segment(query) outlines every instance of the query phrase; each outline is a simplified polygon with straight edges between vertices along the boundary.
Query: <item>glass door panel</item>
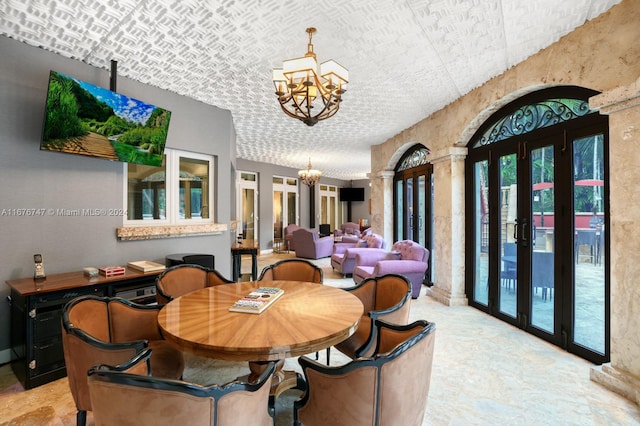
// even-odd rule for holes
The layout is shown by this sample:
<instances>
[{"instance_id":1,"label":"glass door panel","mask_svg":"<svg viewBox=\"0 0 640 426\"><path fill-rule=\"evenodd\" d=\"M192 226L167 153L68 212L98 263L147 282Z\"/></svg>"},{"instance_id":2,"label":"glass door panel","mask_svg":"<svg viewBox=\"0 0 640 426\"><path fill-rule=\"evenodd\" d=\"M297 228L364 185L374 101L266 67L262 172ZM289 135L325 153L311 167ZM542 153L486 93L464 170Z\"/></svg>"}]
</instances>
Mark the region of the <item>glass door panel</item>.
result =
<instances>
[{"instance_id":1,"label":"glass door panel","mask_svg":"<svg viewBox=\"0 0 640 426\"><path fill-rule=\"evenodd\" d=\"M241 195L241 227L243 236L245 239L254 240L256 239L255 230L255 205L256 191L251 188L242 188Z\"/></svg>"},{"instance_id":2,"label":"glass door panel","mask_svg":"<svg viewBox=\"0 0 640 426\"><path fill-rule=\"evenodd\" d=\"M416 223L417 231L417 235L414 234L414 241L418 242L422 247L427 247L426 242L426 235L424 231L424 221L426 217L427 213L426 208L426 175L420 175L417 179L418 190L417 193L417 205L418 209L417 216L417 225Z\"/></svg>"},{"instance_id":3,"label":"glass door panel","mask_svg":"<svg viewBox=\"0 0 640 426\"><path fill-rule=\"evenodd\" d=\"M320 199L320 204L321 204L320 209L321 213L320 216L320 224L324 224L328 223L328 201L329 197L327 196L321 196Z\"/></svg>"},{"instance_id":4,"label":"glass door panel","mask_svg":"<svg viewBox=\"0 0 640 426\"><path fill-rule=\"evenodd\" d=\"M295 224L297 221L297 192L287 191L287 222L285 226L291 224Z\"/></svg>"},{"instance_id":5,"label":"glass door panel","mask_svg":"<svg viewBox=\"0 0 640 426\"><path fill-rule=\"evenodd\" d=\"M500 194L498 224L500 261L499 280L499 290L498 294L499 300L498 308L500 312L512 318L516 318L517 314L518 268L517 246L515 237L516 233L517 205L517 168L516 153L499 157L499 168Z\"/></svg>"},{"instance_id":6,"label":"glass door panel","mask_svg":"<svg viewBox=\"0 0 640 426\"><path fill-rule=\"evenodd\" d=\"M236 232L241 235L246 239L257 241L259 239L258 230L258 213L257 209L258 203L258 175L253 172L248 172L238 171L237 176L236 214L239 219L239 227Z\"/></svg>"},{"instance_id":7,"label":"glass door panel","mask_svg":"<svg viewBox=\"0 0 640 426\"><path fill-rule=\"evenodd\" d=\"M332 231L336 229L336 223L337 211L336 207L337 201L337 197L335 196L331 196L333 197L329 197L329 218L328 222Z\"/></svg>"},{"instance_id":8,"label":"glass door panel","mask_svg":"<svg viewBox=\"0 0 640 426\"><path fill-rule=\"evenodd\" d=\"M274 238L284 239L284 225L283 227L284 215L283 207L284 201L284 195L283 191L273 190L273 216Z\"/></svg>"},{"instance_id":9,"label":"glass door panel","mask_svg":"<svg viewBox=\"0 0 640 426\"><path fill-rule=\"evenodd\" d=\"M407 234L398 239L406 238L410 240L414 233L414 219L413 186L413 178L407 178L406 181L406 204L407 208L406 211L406 224L408 225Z\"/></svg>"},{"instance_id":10,"label":"glass door panel","mask_svg":"<svg viewBox=\"0 0 640 426\"><path fill-rule=\"evenodd\" d=\"M574 325L573 342L601 354L605 353L606 300L604 259L606 211L604 204L604 134L599 134L573 140L574 160L574 177L573 181L574 203L574 292Z\"/></svg>"},{"instance_id":11,"label":"glass door panel","mask_svg":"<svg viewBox=\"0 0 640 426\"><path fill-rule=\"evenodd\" d=\"M396 200L395 211L398 218L405 218L404 199L403 185L404 181L402 180L396 180L396 188L395 192L396 196ZM403 238L404 234L404 220L396 220L396 227L395 231L396 239L399 240Z\"/></svg>"},{"instance_id":12,"label":"glass door panel","mask_svg":"<svg viewBox=\"0 0 640 426\"><path fill-rule=\"evenodd\" d=\"M554 257L555 213L554 195L555 163L553 146L545 146L531 150L528 156L530 160L530 175L532 184L529 192L531 211L528 223L532 224L529 239L532 243L531 258L530 294L531 306L531 325L547 332L553 335L555 323L553 296L555 288Z\"/></svg>"},{"instance_id":13,"label":"glass door panel","mask_svg":"<svg viewBox=\"0 0 640 426\"><path fill-rule=\"evenodd\" d=\"M475 178L474 180L475 186L473 190L474 198L474 218L475 222L474 231L475 250L474 251L476 257L474 263L474 286L473 297L475 301L486 306L488 305L488 297L489 283L488 279L489 265L489 243L488 238L489 214L488 191L489 193L488 172L488 161L481 161L474 164L474 170Z\"/></svg>"}]
</instances>

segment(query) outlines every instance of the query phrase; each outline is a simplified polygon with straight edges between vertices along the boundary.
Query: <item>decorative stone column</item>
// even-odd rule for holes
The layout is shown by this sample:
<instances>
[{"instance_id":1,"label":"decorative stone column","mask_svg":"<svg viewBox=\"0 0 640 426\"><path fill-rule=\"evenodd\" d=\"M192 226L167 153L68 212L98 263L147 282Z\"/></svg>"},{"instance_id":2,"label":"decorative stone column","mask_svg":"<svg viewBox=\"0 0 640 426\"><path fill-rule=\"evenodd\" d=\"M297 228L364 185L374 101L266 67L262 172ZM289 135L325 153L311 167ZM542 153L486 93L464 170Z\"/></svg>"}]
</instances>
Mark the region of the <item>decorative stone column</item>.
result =
<instances>
[{"instance_id":1,"label":"decorative stone column","mask_svg":"<svg viewBox=\"0 0 640 426\"><path fill-rule=\"evenodd\" d=\"M640 286L637 281L640 276L640 191L638 187L640 180L640 78L635 83L600 94L590 99L590 107L609 116L610 188L610 284L611 292L610 315L611 319L610 342L611 362L601 366L593 367L590 375L591 379L635 402L640 404L640 334L637 329L640 318Z\"/></svg>"},{"instance_id":2,"label":"decorative stone column","mask_svg":"<svg viewBox=\"0 0 640 426\"><path fill-rule=\"evenodd\" d=\"M427 294L433 297L440 302L450 306L468 304L465 292L465 183L464 177L467 148L451 147L440 151L433 152L429 155L430 161L433 165L434 181L434 209L433 213L434 223L433 235L434 243L432 253L435 262L433 276L434 285L427 290Z\"/></svg>"},{"instance_id":3,"label":"decorative stone column","mask_svg":"<svg viewBox=\"0 0 640 426\"><path fill-rule=\"evenodd\" d=\"M372 181L371 192L372 206L371 219L371 224L374 232L379 233L386 242L389 248L393 242L393 182L394 172L386 170L370 176Z\"/></svg>"}]
</instances>

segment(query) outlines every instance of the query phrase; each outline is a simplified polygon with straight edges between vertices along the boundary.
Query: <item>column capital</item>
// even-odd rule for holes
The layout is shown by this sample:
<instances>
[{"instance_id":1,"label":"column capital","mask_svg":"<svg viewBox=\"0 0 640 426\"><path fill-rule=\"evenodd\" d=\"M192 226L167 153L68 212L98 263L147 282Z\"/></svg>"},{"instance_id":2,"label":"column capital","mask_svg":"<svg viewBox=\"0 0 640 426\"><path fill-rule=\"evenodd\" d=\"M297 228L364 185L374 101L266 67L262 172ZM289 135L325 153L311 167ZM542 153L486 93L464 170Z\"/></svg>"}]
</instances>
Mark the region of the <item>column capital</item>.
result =
<instances>
[{"instance_id":1,"label":"column capital","mask_svg":"<svg viewBox=\"0 0 640 426\"><path fill-rule=\"evenodd\" d=\"M394 177L395 176L395 172L392 170L383 170L376 173L375 174L374 176L372 173L372 177L383 179L390 179Z\"/></svg>"},{"instance_id":2,"label":"column capital","mask_svg":"<svg viewBox=\"0 0 640 426\"><path fill-rule=\"evenodd\" d=\"M449 147L441 150L434 151L429 154L429 161L433 164L449 161L464 161L466 158L469 150L465 147Z\"/></svg>"},{"instance_id":3,"label":"column capital","mask_svg":"<svg viewBox=\"0 0 640 426\"><path fill-rule=\"evenodd\" d=\"M612 113L620 111L624 109L640 106L640 77L635 82L628 86L619 87L592 97L589 100L589 105L591 109L598 110L601 114L608 115Z\"/></svg>"}]
</instances>

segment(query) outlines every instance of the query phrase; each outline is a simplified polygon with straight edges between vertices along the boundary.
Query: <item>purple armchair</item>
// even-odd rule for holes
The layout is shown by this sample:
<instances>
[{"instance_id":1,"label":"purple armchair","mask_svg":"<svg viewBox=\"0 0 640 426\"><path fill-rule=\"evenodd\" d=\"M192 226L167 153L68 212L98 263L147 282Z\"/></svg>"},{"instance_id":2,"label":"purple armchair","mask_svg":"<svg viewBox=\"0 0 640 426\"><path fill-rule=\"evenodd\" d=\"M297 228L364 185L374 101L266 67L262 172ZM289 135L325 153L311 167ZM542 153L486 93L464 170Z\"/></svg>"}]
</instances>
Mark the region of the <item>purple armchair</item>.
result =
<instances>
[{"instance_id":1,"label":"purple armchair","mask_svg":"<svg viewBox=\"0 0 640 426\"><path fill-rule=\"evenodd\" d=\"M357 284L369 277L390 274L398 274L406 276L411 283L413 300L419 296L424 276L428 266L429 250L410 240L402 240L393 244L390 253L382 249L371 249L362 251L356 254L356 261L353 273L353 280Z\"/></svg>"},{"instance_id":2,"label":"purple armchair","mask_svg":"<svg viewBox=\"0 0 640 426\"><path fill-rule=\"evenodd\" d=\"M360 225L356 223L352 222L347 222L342 224L340 229L334 230L334 236L338 236L353 235L357 237L361 237L360 229Z\"/></svg>"},{"instance_id":3,"label":"purple armchair","mask_svg":"<svg viewBox=\"0 0 640 426\"><path fill-rule=\"evenodd\" d=\"M334 240L332 236L320 237L318 236L318 232L314 230L298 229L293 234L292 241L296 256L302 258L316 259L331 256L333 249Z\"/></svg>"},{"instance_id":4,"label":"purple armchair","mask_svg":"<svg viewBox=\"0 0 640 426\"><path fill-rule=\"evenodd\" d=\"M380 235L374 234L370 234L363 237L363 239L357 242L345 242L333 244L333 252L331 256L331 263L332 269L336 270L344 276L352 274L355 268L356 256L361 250L378 249L384 249L386 244L386 243Z\"/></svg>"},{"instance_id":5,"label":"purple armchair","mask_svg":"<svg viewBox=\"0 0 640 426\"><path fill-rule=\"evenodd\" d=\"M293 233L297 230L302 228L296 224L289 224L285 229L285 239L287 250L290 251L294 250L293 240L292 242Z\"/></svg>"}]
</instances>

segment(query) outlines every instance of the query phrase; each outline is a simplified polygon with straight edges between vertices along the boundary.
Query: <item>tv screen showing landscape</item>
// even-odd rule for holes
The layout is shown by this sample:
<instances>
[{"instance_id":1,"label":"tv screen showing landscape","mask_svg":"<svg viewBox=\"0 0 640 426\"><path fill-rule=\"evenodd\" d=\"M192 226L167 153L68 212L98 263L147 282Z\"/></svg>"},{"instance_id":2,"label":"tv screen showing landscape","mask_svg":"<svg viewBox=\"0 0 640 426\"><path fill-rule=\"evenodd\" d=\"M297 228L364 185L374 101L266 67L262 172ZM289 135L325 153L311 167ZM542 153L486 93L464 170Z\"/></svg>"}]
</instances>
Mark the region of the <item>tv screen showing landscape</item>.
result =
<instances>
[{"instance_id":1,"label":"tv screen showing landscape","mask_svg":"<svg viewBox=\"0 0 640 426\"><path fill-rule=\"evenodd\" d=\"M157 166L161 166L171 113L164 109L94 85L55 71L51 71L46 102L44 126L40 149L94 157L117 161Z\"/></svg>"}]
</instances>

